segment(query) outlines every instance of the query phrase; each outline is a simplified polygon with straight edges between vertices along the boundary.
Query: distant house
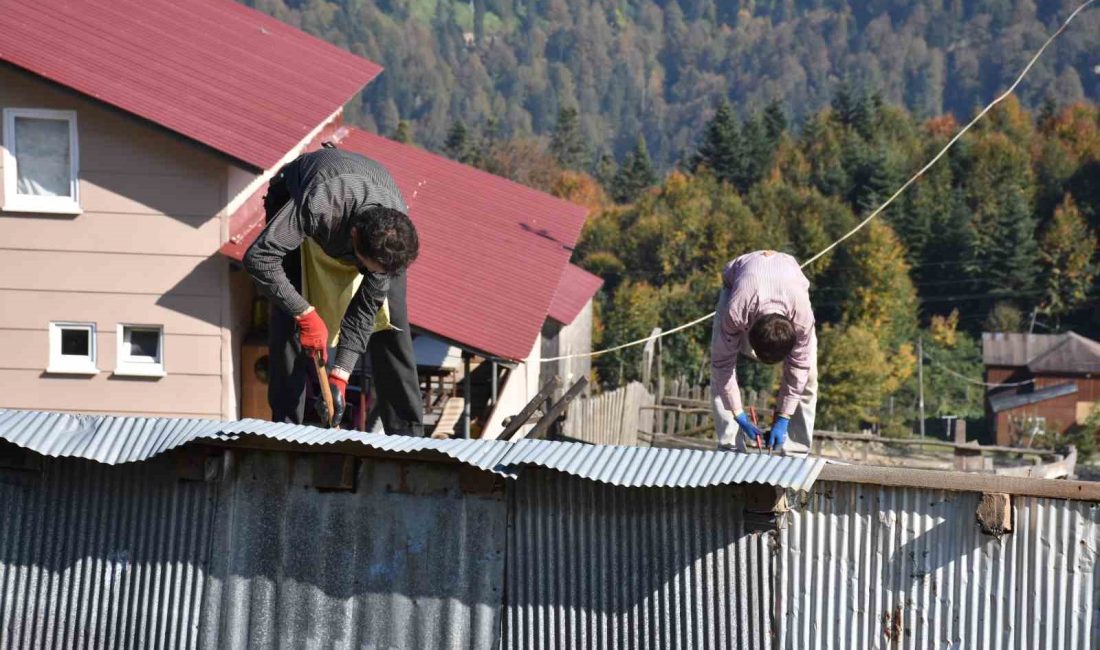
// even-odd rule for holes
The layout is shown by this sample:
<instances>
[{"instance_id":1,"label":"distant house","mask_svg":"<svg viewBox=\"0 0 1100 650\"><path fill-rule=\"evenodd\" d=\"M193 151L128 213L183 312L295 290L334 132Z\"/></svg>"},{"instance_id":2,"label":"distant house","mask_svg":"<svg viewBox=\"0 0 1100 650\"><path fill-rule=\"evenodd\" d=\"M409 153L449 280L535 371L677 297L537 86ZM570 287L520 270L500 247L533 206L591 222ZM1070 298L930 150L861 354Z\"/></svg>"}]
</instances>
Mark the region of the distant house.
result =
<instances>
[{"instance_id":1,"label":"distant house","mask_svg":"<svg viewBox=\"0 0 1100 650\"><path fill-rule=\"evenodd\" d=\"M1100 399L1100 343L1072 332L1056 335L1045 335L1010 333L983 333L982 344L986 383L1003 385L987 388L987 410L993 424L998 444L1013 444L1041 429L1065 432L1075 425L1083 423Z\"/></svg>"},{"instance_id":2,"label":"distant house","mask_svg":"<svg viewBox=\"0 0 1100 650\"><path fill-rule=\"evenodd\" d=\"M92 0L77 3L48 0L8 4L0 14L0 105L3 127L0 137L0 301L0 407L235 419L242 414L242 393L258 380L256 359L241 359L254 313L254 288L237 261L264 225L261 199L272 173L295 156L328 140L378 159L393 171L423 237L424 253L409 275L409 307L414 330L500 367L501 392L492 406L522 402L537 390L541 333L587 212L584 208L417 149L341 125L344 104L382 71L380 67L230 0L193 0L183 4L157 0Z\"/></svg>"}]
</instances>

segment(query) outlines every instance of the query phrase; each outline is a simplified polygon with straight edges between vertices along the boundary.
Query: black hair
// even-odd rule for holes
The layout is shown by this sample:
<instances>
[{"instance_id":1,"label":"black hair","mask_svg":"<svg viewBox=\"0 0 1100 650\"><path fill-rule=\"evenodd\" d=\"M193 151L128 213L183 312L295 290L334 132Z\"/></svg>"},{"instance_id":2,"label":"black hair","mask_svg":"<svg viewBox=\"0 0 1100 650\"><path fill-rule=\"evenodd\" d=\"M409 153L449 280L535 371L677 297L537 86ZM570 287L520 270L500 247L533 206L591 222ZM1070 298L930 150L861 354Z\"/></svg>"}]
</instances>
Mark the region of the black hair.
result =
<instances>
[{"instance_id":1,"label":"black hair","mask_svg":"<svg viewBox=\"0 0 1100 650\"><path fill-rule=\"evenodd\" d=\"M749 342L758 359L766 364L774 364L783 360L789 355L795 344L795 332L793 324L789 318L779 314L767 314L759 318L754 322L749 331Z\"/></svg>"},{"instance_id":2,"label":"black hair","mask_svg":"<svg viewBox=\"0 0 1100 650\"><path fill-rule=\"evenodd\" d=\"M352 221L355 228L354 246L358 255L377 261L388 274L395 275L408 267L419 255L419 240L417 231L410 218L402 211L380 206L372 206L356 214Z\"/></svg>"}]
</instances>

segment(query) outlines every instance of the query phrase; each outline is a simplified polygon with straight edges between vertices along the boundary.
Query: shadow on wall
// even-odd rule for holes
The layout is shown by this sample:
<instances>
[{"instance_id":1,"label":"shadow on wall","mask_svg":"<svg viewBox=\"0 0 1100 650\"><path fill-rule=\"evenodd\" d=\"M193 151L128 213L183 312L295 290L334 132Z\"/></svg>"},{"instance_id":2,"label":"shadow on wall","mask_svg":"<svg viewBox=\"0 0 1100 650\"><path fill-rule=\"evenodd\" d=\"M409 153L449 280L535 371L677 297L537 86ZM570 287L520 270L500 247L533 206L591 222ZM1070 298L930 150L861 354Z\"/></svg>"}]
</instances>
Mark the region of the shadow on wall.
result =
<instances>
[{"instance_id":1,"label":"shadow on wall","mask_svg":"<svg viewBox=\"0 0 1100 650\"><path fill-rule=\"evenodd\" d=\"M508 588L504 647L772 647L776 532L750 532L742 487L680 488L619 488L547 470L526 468L515 486L515 505L506 572Z\"/></svg>"},{"instance_id":2,"label":"shadow on wall","mask_svg":"<svg viewBox=\"0 0 1100 650\"><path fill-rule=\"evenodd\" d=\"M381 647L490 647L498 635L502 594L506 518L504 494L491 474L471 476L451 464L360 459L353 492L314 488L317 455L235 451L227 474L217 481L181 480L181 467L194 466L193 452L177 451L149 461L112 467L82 460L41 458L40 470L0 470L0 594L18 593L17 599L0 599L0 629L10 630L16 646L32 638L61 639L77 620L72 603L99 611L98 618L84 621L84 639L135 639L139 647L166 638L199 638L200 648L251 647L276 638L287 647L377 644ZM197 461L204 470L224 467L220 451Z\"/></svg>"}]
</instances>

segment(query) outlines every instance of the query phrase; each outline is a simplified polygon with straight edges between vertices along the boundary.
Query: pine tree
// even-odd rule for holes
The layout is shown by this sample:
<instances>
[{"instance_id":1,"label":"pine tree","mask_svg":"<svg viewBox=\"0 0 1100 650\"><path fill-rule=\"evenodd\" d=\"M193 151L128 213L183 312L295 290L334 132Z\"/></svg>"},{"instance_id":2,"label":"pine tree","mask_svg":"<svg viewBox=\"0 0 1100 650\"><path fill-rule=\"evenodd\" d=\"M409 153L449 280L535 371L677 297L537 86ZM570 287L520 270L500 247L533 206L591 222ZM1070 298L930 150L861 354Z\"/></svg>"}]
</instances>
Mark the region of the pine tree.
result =
<instances>
[{"instance_id":1,"label":"pine tree","mask_svg":"<svg viewBox=\"0 0 1100 650\"><path fill-rule=\"evenodd\" d=\"M448 132L444 145L444 151L448 157L454 160L465 163L469 162L470 154L470 150L469 133L467 128L461 120L456 120L452 125Z\"/></svg>"},{"instance_id":2,"label":"pine tree","mask_svg":"<svg viewBox=\"0 0 1100 650\"><path fill-rule=\"evenodd\" d=\"M1039 250L1036 238L1036 221L1020 190L1013 189L1007 192L1002 202L1001 209L994 222L994 227L988 241L988 247L979 259L988 288L992 294L1029 296L1036 289L1039 270Z\"/></svg>"},{"instance_id":3,"label":"pine tree","mask_svg":"<svg viewBox=\"0 0 1100 650\"><path fill-rule=\"evenodd\" d=\"M610 194L613 187L618 168L615 160L613 156L606 152L602 152L594 163L593 173L595 178L604 189L604 190Z\"/></svg>"},{"instance_id":4,"label":"pine tree","mask_svg":"<svg viewBox=\"0 0 1100 650\"><path fill-rule=\"evenodd\" d=\"M558 118L552 136L549 151L564 169L582 170L589 157L589 147L586 139L581 130L578 115L578 111L574 108L562 108L559 112Z\"/></svg>"},{"instance_id":5,"label":"pine tree","mask_svg":"<svg viewBox=\"0 0 1100 650\"><path fill-rule=\"evenodd\" d=\"M767 106L764 111L763 119L766 132L768 137L774 145L786 131L788 127L787 117L781 103L777 100L773 100Z\"/></svg>"},{"instance_id":6,"label":"pine tree","mask_svg":"<svg viewBox=\"0 0 1100 650\"><path fill-rule=\"evenodd\" d=\"M696 169L701 165L707 167L720 180L731 183L737 174L738 158L738 142L740 138L736 121L729 104L723 101L718 107L714 116L706 125L702 140L693 159L692 170Z\"/></svg>"},{"instance_id":7,"label":"pine tree","mask_svg":"<svg viewBox=\"0 0 1100 650\"><path fill-rule=\"evenodd\" d=\"M771 166L774 152L775 143L769 136L763 120L760 116L753 116L743 122L740 137L738 141L736 171L732 181L742 194L747 193L750 188L761 180Z\"/></svg>"},{"instance_id":8,"label":"pine tree","mask_svg":"<svg viewBox=\"0 0 1100 650\"><path fill-rule=\"evenodd\" d=\"M613 182L612 195L615 200L620 203L630 203L637 199L644 191L656 183L657 177L651 162L644 137L639 135L634 147L628 154L618 171Z\"/></svg>"}]
</instances>

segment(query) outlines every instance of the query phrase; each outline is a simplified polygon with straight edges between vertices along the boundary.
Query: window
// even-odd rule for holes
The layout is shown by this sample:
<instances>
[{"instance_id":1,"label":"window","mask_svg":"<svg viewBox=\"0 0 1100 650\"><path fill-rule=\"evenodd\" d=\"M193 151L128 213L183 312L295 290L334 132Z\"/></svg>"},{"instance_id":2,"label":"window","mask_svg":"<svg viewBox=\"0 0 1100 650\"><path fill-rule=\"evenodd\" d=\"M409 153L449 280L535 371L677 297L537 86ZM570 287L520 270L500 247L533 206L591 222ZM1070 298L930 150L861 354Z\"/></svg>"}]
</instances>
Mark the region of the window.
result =
<instances>
[{"instance_id":1,"label":"window","mask_svg":"<svg viewBox=\"0 0 1100 650\"><path fill-rule=\"evenodd\" d=\"M47 369L48 373L93 375L98 373L96 362L96 329L93 323L72 323L52 322L49 326L49 364Z\"/></svg>"},{"instance_id":2,"label":"window","mask_svg":"<svg viewBox=\"0 0 1100 650\"><path fill-rule=\"evenodd\" d=\"M133 325L119 324L117 332L117 345L118 355L115 374L121 375L155 377L165 377L163 358L163 327L155 325Z\"/></svg>"},{"instance_id":3,"label":"window","mask_svg":"<svg viewBox=\"0 0 1100 650\"><path fill-rule=\"evenodd\" d=\"M76 113L72 111L12 108L3 110L3 136L4 158L3 164L4 190L3 209L8 211L76 214L80 212L78 189L78 157Z\"/></svg>"}]
</instances>

